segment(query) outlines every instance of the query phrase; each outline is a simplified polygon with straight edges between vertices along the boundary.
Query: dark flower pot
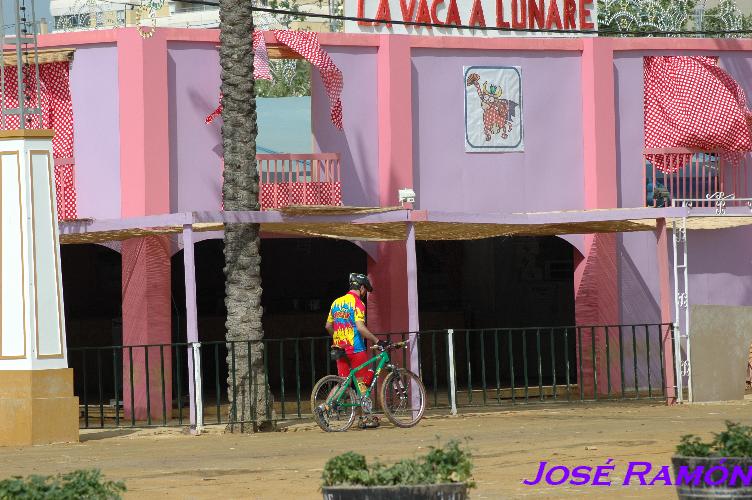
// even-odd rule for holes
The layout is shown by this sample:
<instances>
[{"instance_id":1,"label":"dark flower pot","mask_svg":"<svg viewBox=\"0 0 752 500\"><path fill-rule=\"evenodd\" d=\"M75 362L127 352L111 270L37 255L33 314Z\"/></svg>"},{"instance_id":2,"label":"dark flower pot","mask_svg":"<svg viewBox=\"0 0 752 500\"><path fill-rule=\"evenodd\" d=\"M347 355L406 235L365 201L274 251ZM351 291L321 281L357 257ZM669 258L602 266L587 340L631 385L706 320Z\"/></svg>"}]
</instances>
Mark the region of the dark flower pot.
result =
<instances>
[{"instance_id":1,"label":"dark flower pot","mask_svg":"<svg viewBox=\"0 0 752 500\"><path fill-rule=\"evenodd\" d=\"M468 498L466 483L442 483L444 484L422 485L376 486L365 487L361 486L334 486L322 488L324 500L464 500Z\"/></svg>"},{"instance_id":2,"label":"dark flower pot","mask_svg":"<svg viewBox=\"0 0 752 500\"><path fill-rule=\"evenodd\" d=\"M679 500L748 499L752 499L752 485L745 486L741 478L736 479L735 484L730 484L736 465L746 472L752 465L752 457L723 458L719 457L695 457L673 456L672 460L674 476L673 477ZM679 471L681 466L685 466L689 472L696 471L702 466L702 477L697 481L684 481L679 485ZM713 472L706 474L711 468ZM721 468L726 470L725 479L724 472Z\"/></svg>"}]
</instances>

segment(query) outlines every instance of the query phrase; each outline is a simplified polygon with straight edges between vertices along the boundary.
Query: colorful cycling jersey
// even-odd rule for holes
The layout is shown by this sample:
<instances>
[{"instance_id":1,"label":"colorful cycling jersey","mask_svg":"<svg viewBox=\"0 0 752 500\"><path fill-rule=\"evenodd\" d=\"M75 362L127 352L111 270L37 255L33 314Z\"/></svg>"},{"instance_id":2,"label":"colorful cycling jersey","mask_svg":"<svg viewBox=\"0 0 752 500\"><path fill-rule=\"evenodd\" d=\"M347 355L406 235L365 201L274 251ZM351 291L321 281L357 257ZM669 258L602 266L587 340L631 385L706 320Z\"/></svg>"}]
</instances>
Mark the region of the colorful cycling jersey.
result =
<instances>
[{"instance_id":1,"label":"colorful cycling jersey","mask_svg":"<svg viewBox=\"0 0 752 500\"><path fill-rule=\"evenodd\" d=\"M332 304L327 322L332 324L334 332L333 337L334 344L343 346L348 354L351 354L365 351L365 344L361 335L357 328L356 321L365 321L365 307L357 292L352 291L347 294L336 299Z\"/></svg>"}]
</instances>

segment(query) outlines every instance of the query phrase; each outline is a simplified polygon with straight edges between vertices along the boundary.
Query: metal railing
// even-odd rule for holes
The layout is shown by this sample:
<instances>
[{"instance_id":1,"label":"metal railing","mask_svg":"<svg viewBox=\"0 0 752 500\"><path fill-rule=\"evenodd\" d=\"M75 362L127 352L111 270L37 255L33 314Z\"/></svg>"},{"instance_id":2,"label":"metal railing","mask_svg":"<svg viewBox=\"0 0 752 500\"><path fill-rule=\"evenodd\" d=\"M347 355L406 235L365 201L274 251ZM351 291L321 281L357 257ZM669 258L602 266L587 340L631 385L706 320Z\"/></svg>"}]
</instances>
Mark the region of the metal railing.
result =
<instances>
[{"instance_id":1,"label":"metal railing","mask_svg":"<svg viewBox=\"0 0 752 500\"><path fill-rule=\"evenodd\" d=\"M264 420L285 421L310 418L309 397L313 384L324 375L337 372L329 356L329 336L262 340L260 350L250 342L209 342L154 345L68 348L69 364L74 369L75 389L80 405L81 427L198 425L243 423ZM407 349L393 353L392 363L409 368L419 374L426 386L428 410L456 412L461 407L500 406L542 402L573 402L634 399L665 399L667 392L665 366L672 366L674 351L664 352L665 346L673 346L673 327L669 324L445 330L387 334L394 341L409 340ZM236 374L238 366L247 366L249 359L256 360L263 376Z\"/></svg>"},{"instance_id":2,"label":"metal railing","mask_svg":"<svg viewBox=\"0 0 752 500\"><path fill-rule=\"evenodd\" d=\"M336 153L296 154L274 153L276 154L256 154L259 177L259 202L262 210L278 209L293 205L317 205L342 206L341 167L340 155ZM224 210L223 193L221 209Z\"/></svg>"},{"instance_id":3,"label":"metal railing","mask_svg":"<svg viewBox=\"0 0 752 500\"><path fill-rule=\"evenodd\" d=\"M317 154L257 154L259 174L259 186L262 209L274 209L292 205L327 205L338 206L342 204L340 155L335 153L321 153Z\"/></svg>"},{"instance_id":4,"label":"metal railing","mask_svg":"<svg viewBox=\"0 0 752 500\"><path fill-rule=\"evenodd\" d=\"M636 325L512 328L464 330L427 331L418 333L419 362L418 371L429 394L429 404L434 408L451 408L539 402L560 402L638 399L665 399L667 395L664 350L667 345L673 346L673 326L669 324L641 324ZM672 348L668 354L673 358Z\"/></svg>"},{"instance_id":5,"label":"metal railing","mask_svg":"<svg viewBox=\"0 0 752 500\"><path fill-rule=\"evenodd\" d=\"M693 199L698 207L714 207L714 194L722 193L740 198L749 197L752 184L752 169L750 165L752 158L749 153L733 155L719 151L702 151L685 148L648 148L643 151L644 164L646 175L645 206L671 206L671 199ZM658 163L673 173L666 174L657 168ZM734 201L730 200L727 205L735 206Z\"/></svg>"}]
</instances>

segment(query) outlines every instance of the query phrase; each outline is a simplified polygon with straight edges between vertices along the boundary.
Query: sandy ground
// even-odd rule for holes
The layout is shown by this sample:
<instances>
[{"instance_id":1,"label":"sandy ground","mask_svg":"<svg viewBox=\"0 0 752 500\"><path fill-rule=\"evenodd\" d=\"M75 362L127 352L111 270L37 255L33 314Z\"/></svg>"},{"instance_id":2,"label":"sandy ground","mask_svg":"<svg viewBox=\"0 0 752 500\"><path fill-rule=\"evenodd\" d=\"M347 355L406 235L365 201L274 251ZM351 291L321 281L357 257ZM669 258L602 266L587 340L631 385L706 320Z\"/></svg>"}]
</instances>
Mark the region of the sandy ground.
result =
<instances>
[{"instance_id":1,"label":"sandy ground","mask_svg":"<svg viewBox=\"0 0 752 500\"><path fill-rule=\"evenodd\" d=\"M352 430L345 433L324 433L311 424L296 424L281 432L251 435L225 434L222 428L210 428L200 436L185 435L176 429L116 430L82 430L81 443L31 447L0 449L0 477L35 473L48 474L82 468L100 468L108 478L124 480L129 488L125 498L297 498L323 498L318 488L322 467L329 457L352 449L364 453L369 460L377 458L386 462L422 453L438 439L467 438L475 459L477 488L472 491L471 498L581 498L676 498L673 487L621 486L629 461L646 461L658 466L669 465L672 452L681 434L694 433L707 437L728 419L752 424L752 400L731 403L683 405L672 407L645 403L534 407L503 411L425 418L416 428L404 430L385 425L375 430ZM569 466L602 465L610 458L614 459L613 486L525 486L520 481L534 477L541 460Z\"/></svg>"}]
</instances>

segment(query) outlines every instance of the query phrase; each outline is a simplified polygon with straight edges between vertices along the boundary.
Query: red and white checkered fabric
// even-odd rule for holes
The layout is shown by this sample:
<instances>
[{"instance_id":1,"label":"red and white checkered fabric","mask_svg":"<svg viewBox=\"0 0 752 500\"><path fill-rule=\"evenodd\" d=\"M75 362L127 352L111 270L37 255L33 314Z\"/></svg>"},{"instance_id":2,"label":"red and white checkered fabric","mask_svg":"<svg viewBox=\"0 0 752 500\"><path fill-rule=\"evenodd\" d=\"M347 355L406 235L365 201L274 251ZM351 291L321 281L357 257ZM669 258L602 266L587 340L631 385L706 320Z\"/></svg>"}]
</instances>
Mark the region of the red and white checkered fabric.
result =
<instances>
[{"instance_id":1,"label":"red and white checkered fabric","mask_svg":"<svg viewBox=\"0 0 752 500\"><path fill-rule=\"evenodd\" d=\"M282 30L275 30L274 33L277 40L299 54L319 70L324 86L330 101L330 114L332 122L338 130L343 130L343 114L341 98L343 87L343 78L342 73L329 56L321 47L316 32ZM254 79L272 79L269 67L268 54L262 32L254 32L253 36L254 56ZM208 125L216 118L221 115L222 107L222 96L220 93L220 104L205 120Z\"/></svg>"},{"instance_id":2,"label":"red and white checkered fabric","mask_svg":"<svg viewBox=\"0 0 752 500\"><path fill-rule=\"evenodd\" d=\"M299 182L285 182L277 184L260 184L259 200L262 210L275 209L293 205L323 205L338 206L342 204L340 182L313 182L309 183Z\"/></svg>"},{"instance_id":3,"label":"red and white checkered fabric","mask_svg":"<svg viewBox=\"0 0 752 500\"><path fill-rule=\"evenodd\" d=\"M271 208L278 208L288 206L290 205L290 185L286 183L281 183L279 184L273 184L274 189L273 191L275 197L273 203L268 206Z\"/></svg>"},{"instance_id":4,"label":"red and white checkered fabric","mask_svg":"<svg viewBox=\"0 0 752 500\"><path fill-rule=\"evenodd\" d=\"M254 70L253 74L255 79L265 79L271 81L272 77L269 62L268 52L263 34L260 30L253 33L254 65Z\"/></svg>"},{"instance_id":5,"label":"red and white checkered fabric","mask_svg":"<svg viewBox=\"0 0 752 500\"><path fill-rule=\"evenodd\" d=\"M290 205L289 184L285 183L277 184L265 184L260 184L260 190L259 197L261 210L275 209L288 206Z\"/></svg>"},{"instance_id":6,"label":"red and white checkered fabric","mask_svg":"<svg viewBox=\"0 0 752 500\"><path fill-rule=\"evenodd\" d=\"M662 148L683 147L713 152L723 152L732 159L741 153L752 150L752 136L750 129L752 114L748 108L744 91L730 75L717 66L718 58L694 56L656 56L644 58L644 98L645 148ZM667 161L660 155L650 155L648 159L659 169L667 173L675 172L688 162L689 154L686 161Z\"/></svg>"},{"instance_id":7,"label":"red and white checkered fabric","mask_svg":"<svg viewBox=\"0 0 752 500\"><path fill-rule=\"evenodd\" d=\"M330 101L330 114L332 122L340 131L343 127L342 120L343 119L342 110L341 95L343 88L343 78L342 73L329 56L322 48L318 40L317 33L311 32L284 30L273 31L278 41L286 45L309 61L315 67L319 70L324 86Z\"/></svg>"},{"instance_id":8,"label":"red and white checkered fabric","mask_svg":"<svg viewBox=\"0 0 752 500\"><path fill-rule=\"evenodd\" d=\"M30 128L46 128L54 130L53 145L53 158L66 160L66 165L55 166L55 172L58 218L60 220L77 218L76 194L75 190L74 147L73 111L69 83L69 62L53 62L39 65L40 86L42 113L41 122L37 116L30 117L26 125ZM5 74L5 107L18 107L16 72L8 70ZM27 90L27 98L32 106L36 102L36 87L33 83L32 67L24 66L24 80ZM4 129L15 129L19 127L19 116L7 116Z\"/></svg>"},{"instance_id":9,"label":"red and white checkered fabric","mask_svg":"<svg viewBox=\"0 0 752 500\"><path fill-rule=\"evenodd\" d=\"M289 184L289 192L290 205L304 205L305 190L302 183L293 183Z\"/></svg>"},{"instance_id":10,"label":"red and white checkered fabric","mask_svg":"<svg viewBox=\"0 0 752 500\"><path fill-rule=\"evenodd\" d=\"M265 79L271 81L272 79L270 68L267 48L263 36L263 32L258 31L253 33L253 44L254 54L253 65L254 69L253 74L255 79ZM222 94L220 91L219 101L219 105L211 114L206 117L205 121L208 125L221 115L222 107Z\"/></svg>"},{"instance_id":11,"label":"red and white checkered fabric","mask_svg":"<svg viewBox=\"0 0 752 500\"><path fill-rule=\"evenodd\" d=\"M320 182L321 198L321 205L338 206L342 204L341 193L341 182Z\"/></svg>"},{"instance_id":12,"label":"red and white checkered fabric","mask_svg":"<svg viewBox=\"0 0 752 500\"><path fill-rule=\"evenodd\" d=\"M72 164L63 165L55 166L54 172L56 189L56 205L58 213L58 220L76 219L76 198L74 172L74 168Z\"/></svg>"},{"instance_id":13,"label":"red and white checkered fabric","mask_svg":"<svg viewBox=\"0 0 752 500\"><path fill-rule=\"evenodd\" d=\"M331 201L330 205L337 206L342 206L342 188L340 180L335 182L331 183L332 192L331 195Z\"/></svg>"}]
</instances>

